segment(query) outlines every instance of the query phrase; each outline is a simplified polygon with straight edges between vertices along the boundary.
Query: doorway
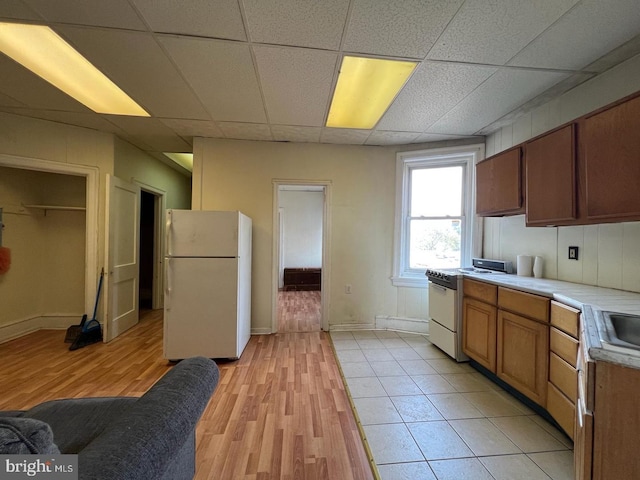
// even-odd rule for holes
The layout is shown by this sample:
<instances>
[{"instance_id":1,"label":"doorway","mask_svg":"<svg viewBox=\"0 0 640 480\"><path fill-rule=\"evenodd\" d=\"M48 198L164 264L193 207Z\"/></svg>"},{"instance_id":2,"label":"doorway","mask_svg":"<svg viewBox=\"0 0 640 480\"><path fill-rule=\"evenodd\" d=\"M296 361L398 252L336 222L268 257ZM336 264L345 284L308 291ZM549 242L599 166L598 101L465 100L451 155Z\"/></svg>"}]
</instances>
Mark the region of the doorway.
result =
<instances>
[{"instance_id":1,"label":"doorway","mask_svg":"<svg viewBox=\"0 0 640 480\"><path fill-rule=\"evenodd\" d=\"M278 273L274 282L274 303L275 307L273 331L280 333L305 332L319 331L326 328L324 316L324 307L327 303L326 287L327 283L326 261L327 247L327 194L328 186L326 182L278 182L275 192L274 210L276 239L274 251L274 264Z\"/></svg>"},{"instance_id":2,"label":"doorway","mask_svg":"<svg viewBox=\"0 0 640 480\"><path fill-rule=\"evenodd\" d=\"M140 187L140 204L139 255L138 300L139 310L163 309L163 266L164 246L163 241L164 237L165 191L139 181L132 178L132 182Z\"/></svg>"}]
</instances>

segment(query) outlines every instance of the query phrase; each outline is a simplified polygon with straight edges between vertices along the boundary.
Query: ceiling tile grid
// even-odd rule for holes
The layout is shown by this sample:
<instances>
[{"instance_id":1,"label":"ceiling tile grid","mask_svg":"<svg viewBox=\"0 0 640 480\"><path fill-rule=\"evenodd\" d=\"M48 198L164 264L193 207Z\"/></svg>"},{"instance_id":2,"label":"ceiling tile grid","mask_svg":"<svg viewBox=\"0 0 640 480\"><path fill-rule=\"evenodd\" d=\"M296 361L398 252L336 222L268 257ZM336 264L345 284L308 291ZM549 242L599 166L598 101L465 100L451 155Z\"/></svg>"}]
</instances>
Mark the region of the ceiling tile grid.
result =
<instances>
[{"instance_id":1,"label":"ceiling tile grid","mask_svg":"<svg viewBox=\"0 0 640 480\"><path fill-rule=\"evenodd\" d=\"M337 50L340 44L349 6L349 0L272 0L268 1L260 0L243 0L250 38L251 42L279 45L285 45L306 47L331 50Z\"/></svg>"},{"instance_id":2,"label":"ceiling tile grid","mask_svg":"<svg viewBox=\"0 0 640 480\"><path fill-rule=\"evenodd\" d=\"M277 124L311 126L322 126L330 99L332 82L338 57L336 53L316 50L286 47L273 47L255 46L254 51L269 121Z\"/></svg>"},{"instance_id":3,"label":"ceiling tile grid","mask_svg":"<svg viewBox=\"0 0 640 480\"><path fill-rule=\"evenodd\" d=\"M0 4L0 21L49 24L151 114L151 118L121 118L96 114L0 53L0 111L111 132L152 153L168 147L190 151L193 136L271 141L310 142L362 145L392 145L460 139L479 134L488 134L593 77L640 54L640 11L637 0L606 2L599 0L413 0L272 0L180 0L3 0ZM336 129L324 127L342 58L346 54L416 61L420 64L373 130Z\"/></svg>"},{"instance_id":4,"label":"ceiling tile grid","mask_svg":"<svg viewBox=\"0 0 640 480\"><path fill-rule=\"evenodd\" d=\"M437 0L401 0L387 1L353 0L343 51L351 52L423 59L458 9L464 0L452 0L444 2Z\"/></svg>"},{"instance_id":5,"label":"ceiling tile grid","mask_svg":"<svg viewBox=\"0 0 640 480\"><path fill-rule=\"evenodd\" d=\"M244 41L246 36L239 5L237 0L192 0L187 1L165 0L131 0L152 30L156 32L170 33L217 38L221 38Z\"/></svg>"}]
</instances>

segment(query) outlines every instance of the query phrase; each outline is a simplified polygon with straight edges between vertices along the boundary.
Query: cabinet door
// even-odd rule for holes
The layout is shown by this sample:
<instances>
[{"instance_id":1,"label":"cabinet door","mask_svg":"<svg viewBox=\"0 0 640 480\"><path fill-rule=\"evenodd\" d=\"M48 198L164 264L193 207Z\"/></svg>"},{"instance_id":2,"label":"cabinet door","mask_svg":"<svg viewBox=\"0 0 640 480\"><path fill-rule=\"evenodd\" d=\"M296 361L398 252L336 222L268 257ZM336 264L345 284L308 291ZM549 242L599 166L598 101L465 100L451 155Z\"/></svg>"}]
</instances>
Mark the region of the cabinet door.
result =
<instances>
[{"instance_id":1,"label":"cabinet door","mask_svg":"<svg viewBox=\"0 0 640 480\"><path fill-rule=\"evenodd\" d=\"M576 218L576 203L577 197L574 124L570 124L525 144L526 185L526 225L555 225L572 220Z\"/></svg>"},{"instance_id":2,"label":"cabinet door","mask_svg":"<svg viewBox=\"0 0 640 480\"><path fill-rule=\"evenodd\" d=\"M463 301L463 350L467 355L492 372L496 373L496 317L497 311L496 307L470 298L465 297Z\"/></svg>"},{"instance_id":3,"label":"cabinet door","mask_svg":"<svg viewBox=\"0 0 640 480\"><path fill-rule=\"evenodd\" d=\"M585 118L583 138L586 184L587 217L591 220L607 220L640 218L640 189L637 184L640 177L640 107L640 96L632 99Z\"/></svg>"},{"instance_id":4,"label":"cabinet door","mask_svg":"<svg viewBox=\"0 0 640 480\"><path fill-rule=\"evenodd\" d=\"M502 310L498 310L497 321L497 376L502 379L540 405L544 407L546 404L548 364L549 326Z\"/></svg>"},{"instance_id":5,"label":"cabinet door","mask_svg":"<svg viewBox=\"0 0 640 480\"><path fill-rule=\"evenodd\" d=\"M523 213L522 173L521 148L518 146L484 160L476 165L476 210L478 215L485 216Z\"/></svg>"}]
</instances>

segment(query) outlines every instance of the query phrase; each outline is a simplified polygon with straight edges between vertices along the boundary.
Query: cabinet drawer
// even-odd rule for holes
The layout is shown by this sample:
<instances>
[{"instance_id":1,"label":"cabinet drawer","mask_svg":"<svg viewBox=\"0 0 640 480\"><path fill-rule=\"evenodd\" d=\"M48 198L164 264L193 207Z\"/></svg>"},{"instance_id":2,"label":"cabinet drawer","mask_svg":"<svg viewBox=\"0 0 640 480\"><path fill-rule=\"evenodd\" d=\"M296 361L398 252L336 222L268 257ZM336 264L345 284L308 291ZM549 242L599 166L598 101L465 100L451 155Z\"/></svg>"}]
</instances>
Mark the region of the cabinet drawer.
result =
<instances>
[{"instance_id":1,"label":"cabinet drawer","mask_svg":"<svg viewBox=\"0 0 640 480\"><path fill-rule=\"evenodd\" d=\"M499 308L523 315L529 318L543 322L549 322L549 305L550 301L548 298L502 287L498 288L498 304Z\"/></svg>"},{"instance_id":2,"label":"cabinet drawer","mask_svg":"<svg viewBox=\"0 0 640 480\"><path fill-rule=\"evenodd\" d=\"M577 397L577 370L554 353L551 351L549 359L549 379L560 391L566 395L571 402L575 404Z\"/></svg>"},{"instance_id":3,"label":"cabinet drawer","mask_svg":"<svg viewBox=\"0 0 640 480\"><path fill-rule=\"evenodd\" d=\"M577 339L579 335L579 327L580 311L555 301L551 301L550 316L550 324Z\"/></svg>"},{"instance_id":4,"label":"cabinet drawer","mask_svg":"<svg viewBox=\"0 0 640 480\"><path fill-rule=\"evenodd\" d=\"M575 407L553 384L549 382L547 390L547 410L565 432L572 440L574 439L575 419Z\"/></svg>"},{"instance_id":5,"label":"cabinet drawer","mask_svg":"<svg viewBox=\"0 0 640 480\"><path fill-rule=\"evenodd\" d=\"M570 364L575 367L577 363L578 341L568 335L553 327L550 330L550 350L556 354L561 358Z\"/></svg>"},{"instance_id":6,"label":"cabinet drawer","mask_svg":"<svg viewBox=\"0 0 640 480\"><path fill-rule=\"evenodd\" d=\"M464 279L463 288L464 295L467 296L473 297L486 303L494 305L497 303L497 291L498 287L484 282L481 282L468 279Z\"/></svg>"}]
</instances>

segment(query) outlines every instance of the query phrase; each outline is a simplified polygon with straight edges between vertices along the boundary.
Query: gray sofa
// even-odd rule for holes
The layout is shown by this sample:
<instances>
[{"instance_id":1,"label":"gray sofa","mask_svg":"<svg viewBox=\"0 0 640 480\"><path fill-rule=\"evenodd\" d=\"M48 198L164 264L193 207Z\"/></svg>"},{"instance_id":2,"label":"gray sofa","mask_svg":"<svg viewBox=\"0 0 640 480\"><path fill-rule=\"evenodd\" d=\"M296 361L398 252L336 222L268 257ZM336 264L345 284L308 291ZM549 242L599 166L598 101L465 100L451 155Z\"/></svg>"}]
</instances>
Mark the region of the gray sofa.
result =
<instances>
[{"instance_id":1,"label":"gray sofa","mask_svg":"<svg viewBox=\"0 0 640 480\"><path fill-rule=\"evenodd\" d=\"M27 411L0 412L0 452L10 454L49 454L53 453L78 454L79 479L115 480L120 479L162 479L171 480L192 479L195 472L195 428L219 380L219 371L214 361L201 357L192 357L179 362L140 398L124 397L92 398L55 400L42 403Z\"/></svg>"}]
</instances>

